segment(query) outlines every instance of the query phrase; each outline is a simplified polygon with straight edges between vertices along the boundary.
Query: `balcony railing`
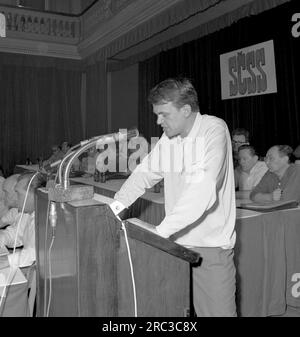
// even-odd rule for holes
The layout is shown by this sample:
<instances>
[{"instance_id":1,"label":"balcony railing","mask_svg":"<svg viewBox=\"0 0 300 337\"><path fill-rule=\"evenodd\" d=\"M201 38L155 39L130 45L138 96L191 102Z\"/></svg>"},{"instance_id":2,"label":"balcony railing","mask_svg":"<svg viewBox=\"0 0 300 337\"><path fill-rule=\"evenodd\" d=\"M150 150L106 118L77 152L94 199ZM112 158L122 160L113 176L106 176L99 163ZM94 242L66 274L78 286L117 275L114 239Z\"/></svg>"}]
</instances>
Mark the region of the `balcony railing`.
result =
<instances>
[{"instance_id":1,"label":"balcony railing","mask_svg":"<svg viewBox=\"0 0 300 337\"><path fill-rule=\"evenodd\" d=\"M81 23L79 17L34 11L27 10L20 8L15 8L0 6L0 13L4 14L6 21L6 35L7 37L48 41L54 41L58 43L77 44L80 39L80 29Z\"/></svg>"}]
</instances>

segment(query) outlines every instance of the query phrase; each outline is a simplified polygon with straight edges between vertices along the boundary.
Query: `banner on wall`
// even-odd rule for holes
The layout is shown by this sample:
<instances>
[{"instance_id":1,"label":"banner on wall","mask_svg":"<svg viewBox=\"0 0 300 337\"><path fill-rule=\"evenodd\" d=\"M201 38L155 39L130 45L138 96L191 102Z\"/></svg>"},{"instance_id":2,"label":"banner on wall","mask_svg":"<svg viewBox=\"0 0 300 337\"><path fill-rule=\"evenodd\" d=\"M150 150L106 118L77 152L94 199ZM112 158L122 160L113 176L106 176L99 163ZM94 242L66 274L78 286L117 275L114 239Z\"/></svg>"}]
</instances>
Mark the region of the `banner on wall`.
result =
<instances>
[{"instance_id":1,"label":"banner on wall","mask_svg":"<svg viewBox=\"0 0 300 337\"><path fill-rule=\"evenodd\" d=\"M277 92L277 88L275 63L273 39L265 42L220 55L221 84L222 96L222 100L244 97L266 94Z\"/></svg>"}]
</instances>

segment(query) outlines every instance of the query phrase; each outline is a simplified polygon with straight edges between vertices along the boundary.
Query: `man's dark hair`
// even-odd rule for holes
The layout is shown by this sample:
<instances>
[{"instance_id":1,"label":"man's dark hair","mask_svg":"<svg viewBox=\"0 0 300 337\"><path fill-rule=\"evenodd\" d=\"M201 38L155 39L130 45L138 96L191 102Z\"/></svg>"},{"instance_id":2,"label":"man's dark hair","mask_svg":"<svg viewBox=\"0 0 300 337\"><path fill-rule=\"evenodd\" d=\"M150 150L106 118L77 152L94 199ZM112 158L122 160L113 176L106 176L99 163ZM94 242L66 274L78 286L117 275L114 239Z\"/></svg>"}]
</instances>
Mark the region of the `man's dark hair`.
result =
<instances>
[{"instance_id":1,"label":"man's dark hair","mask_svg":"<svg viewBox=\"0 0 300 337\"><path fill-rule=\"evenodd\" d=\"M250 137L249 131L243 128L237 128L233 130L232 133L232 139L233 137L233 136L237 135L241 135L245 136L245 141L248 142L249 142L249 135Z\"/></svg>"},{"instance_id":2,"label":"man's dark hair","mask_svg":"<svg viewBox=\"0 0 300 337\"><path fill-rule=\"evenodd\" d=\"M186 78L170 78L161 82L154 87L149 93L148 100L151 104L155 105L159 104L163 104L171 102L179 109L187 104L191 106L191 112L198 112L199 110L198 96L196 91L190 80Z\"/></svg>"},{"instance_id":3,"label":"man's dark hair","mask_svg":"<svg viewBox=\"0 0 300 337\"><path fill-rule=\"evenodd\" d=\"M254 147L250 145L244 144L246 145L242 145L238 148L238 152L242 150L249 150L250 155L253 156L257 155L257 153Z\"/></svg>"},{"instance_id":4,"label":"man's dark hair","mask_svg":"<svg viewBox=\"0 0 300 337\"><path fill-rule=\"evenodd\" d=\"M275 145L275 146L278 150L279 153L281 157L286 156L288 157L290 163L292 161L293 153L293 148L288 145Z\"/></svg>"},{"instance_id":5,"label":"man's dark hair","mask_svg":"<svg viewBox=\"0 0 300 337\"><path fill-rule=\"evenodd\" d=\"M300 159L300 145L298 145L295 149L293 153L293 154L296 159Z\"/></svg>"}]
</instances>

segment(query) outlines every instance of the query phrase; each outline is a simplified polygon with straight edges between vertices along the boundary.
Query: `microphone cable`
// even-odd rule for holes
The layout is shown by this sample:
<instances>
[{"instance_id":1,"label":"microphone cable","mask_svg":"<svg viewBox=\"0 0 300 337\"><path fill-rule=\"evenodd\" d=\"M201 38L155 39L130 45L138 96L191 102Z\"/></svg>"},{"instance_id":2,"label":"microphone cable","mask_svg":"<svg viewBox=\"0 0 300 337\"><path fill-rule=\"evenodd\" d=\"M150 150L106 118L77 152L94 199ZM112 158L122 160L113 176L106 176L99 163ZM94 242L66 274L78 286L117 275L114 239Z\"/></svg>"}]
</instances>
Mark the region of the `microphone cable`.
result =
<instances>
[{"instance_id":1,"label":"microphone cable","mask_svg":"<svg viewBox=\"0 0 300 337\"><path fill-rule=\"evenodd\" d=\"M50 202L49 197L47 203L46 222L45 228L44 245L44 285L44 317L46 317L47 299L47 277L46 273L47 269L47 256L46 252L47 242L48 233L49 215Z\"/></svg>"},{"instance_id":2,"label":"microphone cable","mask_svg":"<svg viewBox=\"0 0 300 337\"><path fill-rule=\"evenodd\" d=\"M50 304L52 295L52 279L51 271L52 273L51 266L51 260L49 261L49 258L51 258L51 251L54 240L52 237L52 241L47 255L47 240L48 236L49 218L50 204L50 200L48 196L47 208L46 217L45 233L44 242L44 296L44 306L43 311L44 317L48 317L49 313ZM47 266L49 262L49 268L48 271L50 272L49 279L49 292L51 288L51 298L49 295L48 304L47 303ZM55 183L56 185L59 173L57 170L54 180L54 185Z\"/></svg>"},{"instance_id":3,"label":"microphone cable","mask_svg":"<svg viewBox=\"0 0 300 337\"><path fill-rule=\"evenodd\" d=\"M116 218L121 222L121 227L124 232L124 236L126 245L129 263L130 267L132 284L133 292L134 310L134 317L138 317L137 300L136 291L136 287L134 273L132 259L129 242L128 239L127 230L125 224L120 218L119 216L115 214Z\"/></svg>"},{"instance_id":4,"label":"microphone cable","mask_svg":"<svg viewBox=\"0 0 300 337\"><path fill-rule=\"evenodd\" d=\"M55 238L55 226L52 226L52 236L50 246L48 252L48 259L49 267L48 265L49 271L49 291L48 304L47 308L46 317L49 317L49 313L52 297L52 271L51 256L51 252L52 248Z\"/></svg>"}]
</instances>

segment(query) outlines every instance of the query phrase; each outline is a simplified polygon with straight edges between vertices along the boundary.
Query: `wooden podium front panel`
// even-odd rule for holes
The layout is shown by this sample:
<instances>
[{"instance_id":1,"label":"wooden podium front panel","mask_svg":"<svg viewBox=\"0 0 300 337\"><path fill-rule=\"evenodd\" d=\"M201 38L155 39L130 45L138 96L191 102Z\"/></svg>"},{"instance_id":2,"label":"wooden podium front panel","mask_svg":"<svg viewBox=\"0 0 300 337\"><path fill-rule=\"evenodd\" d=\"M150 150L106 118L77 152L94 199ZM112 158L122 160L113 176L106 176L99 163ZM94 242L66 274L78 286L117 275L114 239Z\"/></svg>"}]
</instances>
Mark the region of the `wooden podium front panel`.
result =
<instances>
[{"instance_id":1,"label":"wooden podium front panel","mask_svg":"<svg viewBox=\"0 0 300 337\"><path fill-rule=\"evenodd\" d=\"M79 274L80 298L80 316L95 316L108 317L117 316L118 309L117 292L117 250L119 245L120 235L119 225L115 219L108 216L106 205L97 205L97 206L78 208L77 211L78 217L77 222L82 225L78 227L78 243L80 254L78 257L78 264L81 270ZM117 230L113 230L112 223L116 223Z\"/></svg>"},{"instance_id":2,"label":"wooden podium front panel","mask_svg":"<svg viewBox=\"0 0 300 337\"><path fill-rule=\"evenodd\" d=\"M44 316L45 304L48 308L49 284L51 278L52 292L49 316L97 316L101 317L134 316L133 293L127 251L120 222L116 219L109 207L92 200L67 203L56 203L57 221L54 241L51 253L51 276L50 278L48 254L52 236L50 223L46 232L46 219L48 200L48 194L38 190L36 202L37 287L37 316ZM178 317L186 316L190 306L190 265L181 253L181 257L174 255L173 243L150 232L144 233L136 226L137 233L141 233L140 239L128 236L132 255L137 294L138 308L138 316L162 316ZM44 283L46 279L47 293L45 298Z\"/></svg>"},{"instance_id":3,"label":"wooden podium front panel","mask_svg":"<svg viewBox=\"0 0 300 337\"><path fill-rule=\"evenodd\" d=\"M49 269L49 250L52 234L50 224L46 227L48 198L48 194L38 191L36 201L36 239L37 261L37 316L45 316L49 302L50 279L51 279L52 293L50 305L49 316L77 316L78 312L77 287L78 289L77 274L77 267L76 258L77 254L76 235L76 224L74 214L70 214L71 218L70 224L63 223L61 216L61 210L59 206L57 210L58 218L55 234L55 240L51 252L51 277Z\"/></svg>"},{"instance_id":4,"label":"wooden podium front panel","mask_svg":"<svg viewBox=\"0 0 300 337\"><path fill-rule=\"evenodd\" d=\"M90 205L75 207L67 203L56 203L57 219L54 242L51 253L51 274L52 292L49 316L99 316L106 317L117 316L117 270L116 265L117 251L116 247L119 240L119 231L113 231L108 222L114 219L108 219L105 205ZM37 200L37 224L36 228L37 246L37 279L38 293L37 310L38 316L44 316L44 281L47 281L46 307L48 306L49 286L50 277L49 272L49 261L44 260L48 255L52 234L50 226L48 225L47 241L45 246L46 220L48 197L46 193L38 191Z\"/></svg>"},{"instance_id":5,"label":"wooden podium front panel","mask_svg":"<svg viewBox=\"0 0 300 337\"><path fill-rule=\"evenodd\" d=\"M190 304L190 267L189 263L138 240L129 238L129 245L131 253L136 287L137 307L137 313L138 317L179 317L188 316L191 311ZM122 233L120 247L118 254L118 290L119 316L134 316L134 301L131 274L124 234Z\"/></svg>"}]
</instances>

